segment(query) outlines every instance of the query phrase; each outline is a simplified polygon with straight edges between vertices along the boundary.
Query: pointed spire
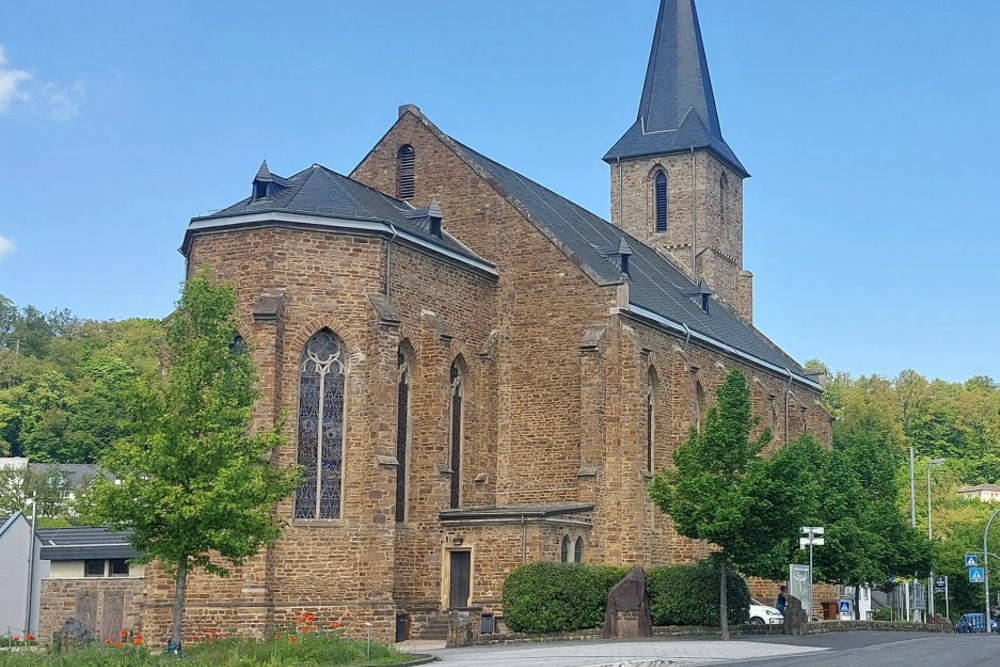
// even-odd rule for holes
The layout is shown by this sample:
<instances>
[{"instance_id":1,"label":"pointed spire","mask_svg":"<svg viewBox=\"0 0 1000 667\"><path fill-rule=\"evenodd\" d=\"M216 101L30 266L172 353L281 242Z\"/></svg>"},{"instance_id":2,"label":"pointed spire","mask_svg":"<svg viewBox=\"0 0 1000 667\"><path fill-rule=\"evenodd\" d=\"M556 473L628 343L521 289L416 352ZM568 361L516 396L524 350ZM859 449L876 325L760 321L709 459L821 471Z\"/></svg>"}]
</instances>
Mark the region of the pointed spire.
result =
<instances>
[{"instance_id":1,"label":"pointed spire","mask_svg":"<svg viewBox=\"0 0 1000 667\"><path fill-rule=\"evenodd\" d=\"M636 122L603 159L608 162L685 151L695 148L709 148L742 175L749 175L723 138L694 0L661 0L660 8Z\"/></svg>"},{"instance_id":2,"label":"pointed spire","mask_svg":"<svg viewBox=\"0 0 1000 667\"><path fill-rule=\"evenodd\" d=\"M273 180L265 159L259 169L254 179L254 182L267 182Z\"/></svg>"}]
</instances>

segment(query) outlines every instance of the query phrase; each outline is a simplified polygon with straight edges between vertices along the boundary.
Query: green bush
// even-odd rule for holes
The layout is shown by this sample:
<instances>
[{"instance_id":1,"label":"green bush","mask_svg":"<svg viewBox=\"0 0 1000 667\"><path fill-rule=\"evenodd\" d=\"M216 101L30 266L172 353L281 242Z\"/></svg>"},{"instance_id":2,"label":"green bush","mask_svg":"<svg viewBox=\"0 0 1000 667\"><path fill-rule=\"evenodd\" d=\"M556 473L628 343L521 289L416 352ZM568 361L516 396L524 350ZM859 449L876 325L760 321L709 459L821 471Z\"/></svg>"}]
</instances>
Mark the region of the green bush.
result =
<instances>
[{"instance_id":1,"label":"green bush","mask_svg":"<svg viewBox=\"0 0 1000 667\"><path fill-rule=\"evenodd\" d=\"M507 578L503 587L502 597L505 623L514 632L541 633L597 628L603 625L608 593L628 572L628 568L597 565L546 563L532 563L517 568Z\"/></svg>"},{"instance_id":2,"label":"green bush","mask_svg":"<svg viewBox=\"0 0 1000 667\"><path fill-rule=\"evenodd\" d=\"M647 596L653 626L677 625L719 626L719 568L706 562L692 565L653 567L646 571ZM750 597L746 583L737 573L728 570L727 603L729 624L736 625L747 623Z\"/></svg>"}]
</instances>

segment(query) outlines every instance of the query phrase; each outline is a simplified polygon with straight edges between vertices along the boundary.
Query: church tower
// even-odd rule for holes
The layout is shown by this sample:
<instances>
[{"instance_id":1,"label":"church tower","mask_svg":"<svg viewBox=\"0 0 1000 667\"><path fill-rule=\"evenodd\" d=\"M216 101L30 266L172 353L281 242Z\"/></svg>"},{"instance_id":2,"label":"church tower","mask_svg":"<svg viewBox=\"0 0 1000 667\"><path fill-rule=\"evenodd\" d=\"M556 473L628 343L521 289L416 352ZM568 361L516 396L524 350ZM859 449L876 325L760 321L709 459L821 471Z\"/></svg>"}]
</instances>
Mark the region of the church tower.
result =
<instances>
[{"instance_id":1,"label":"church tower","mask_svg":"<svg viewBox=\"0 0 1000 667\"><path fill-rule=\"evenodd\" d=\"M743 180L750 176L722 135L694 0L662 0L636 121L603 158L611 166L611 203L612 221L643 242L667 254L696 281L704 281L718 298L727 303L743 319L752 323L752 273L743 269Z\"/></svg>"}]
</instances>

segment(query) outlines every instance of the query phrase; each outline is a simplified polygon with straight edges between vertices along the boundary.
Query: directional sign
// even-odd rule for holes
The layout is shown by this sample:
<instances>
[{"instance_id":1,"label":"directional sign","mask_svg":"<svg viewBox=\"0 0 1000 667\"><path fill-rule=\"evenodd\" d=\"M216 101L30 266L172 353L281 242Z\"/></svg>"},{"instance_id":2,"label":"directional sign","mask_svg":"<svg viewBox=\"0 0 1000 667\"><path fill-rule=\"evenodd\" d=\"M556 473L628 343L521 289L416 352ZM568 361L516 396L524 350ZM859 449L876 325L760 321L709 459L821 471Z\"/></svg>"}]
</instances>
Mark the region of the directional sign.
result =
<instances>
[{"instance_id":1,"label":"directional sign","mask_svg":"<svg viewBox=\"0 0 1000 667\"><path fill-rule=\"evenodd\" d=\"M965 567L970 568L977 567L978 563L978 557L974 554L965 554Z\"/></svg>"},{"instance_id":2,"label":"directional sign","mask_svg":"<svg viewBox=\"0 0 1000 667\"><path fill-rule=\"evenodd\" d=\"M969 567L969 579L970 583L983 583L985 579L985 573L983 567Z\"/></svg>"},{"instance_id":3,"label":"directional sign","mask_svg":"<svg viewBox=\"0 0 1000 667\"><path fill-rule=\"evenodd\" d=\"M936 577L934 581L934 593L942 593L946 592L947 588L947 584L946 577L942 576L940 577Z\"/></svg>"}]
</instances>

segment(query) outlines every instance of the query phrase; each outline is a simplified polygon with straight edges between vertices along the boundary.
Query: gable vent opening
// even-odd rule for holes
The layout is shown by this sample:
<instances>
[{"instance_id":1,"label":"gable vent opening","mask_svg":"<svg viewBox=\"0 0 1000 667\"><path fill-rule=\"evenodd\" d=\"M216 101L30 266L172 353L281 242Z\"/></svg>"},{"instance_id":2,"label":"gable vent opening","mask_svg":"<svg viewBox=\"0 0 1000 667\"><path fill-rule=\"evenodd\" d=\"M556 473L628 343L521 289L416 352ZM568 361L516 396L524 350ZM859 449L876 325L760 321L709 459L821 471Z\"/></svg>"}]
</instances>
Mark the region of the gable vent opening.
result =
<instances>
[{"instance_id":1,"label":"gable vent opening","mask_svg":"<svg viewBox=\"0 0 1000 667\"><path fill-rule=\"evenodd\" d=\"M397 198L402 200L409 201L414 197L415 193L414 173L415 171L415 151L411 145L407 144L400 147L397 154Z\"/></svg>"}]
</instances>

